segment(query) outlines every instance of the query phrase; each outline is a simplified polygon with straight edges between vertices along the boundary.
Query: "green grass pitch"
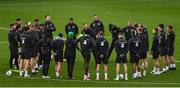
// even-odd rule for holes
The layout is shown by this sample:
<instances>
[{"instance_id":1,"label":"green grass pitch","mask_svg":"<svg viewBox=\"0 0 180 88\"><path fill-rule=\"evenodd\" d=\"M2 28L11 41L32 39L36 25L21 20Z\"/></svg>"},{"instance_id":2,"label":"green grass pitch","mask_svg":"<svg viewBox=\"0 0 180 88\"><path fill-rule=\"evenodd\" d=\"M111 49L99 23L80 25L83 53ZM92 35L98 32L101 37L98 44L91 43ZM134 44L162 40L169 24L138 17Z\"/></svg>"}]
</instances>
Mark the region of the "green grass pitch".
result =
<instances>
[{"instance_id":1,"label":"green grass pitch","mask_svg":"<svg viewBox=\"0 0 180 88\"><path fill-rule=\"evenodd\" d=\"M126 87L133 86L143 86L147 87L158 86L162 86L166 87L171 86L180 86L180 56L179 52L180 46L180 24L180 0L0 0L0 87L7 86L28 86L47 87L60 86L69 87L73 86L90 87L118 87L122 86ZM50 69L49 74L53 79L45 80L41 78L41 74L35 75L28 79L24 78L19 78L18 73L14 73L12 77L6 77L5 72L8 68L9 52L7 40L7 35L8 31L6 29L10 23L14 22L17 17L23 18L23 24L27 21L32 21L36 18L39 18L43 23L44 19L44 15L48 14L52 16L52 20L56 26L58 30L54 34L55 37L59 31L64 33L64 27L67 22L69 17L74 17L75 21L78 25L81 31L81 24L86 23L90 24L92 20L92 15L97 14L104 23L105 27L105 36L111 36L111 35L108 29L108 24L112 23L116 24L121 27L125 26L128 20L132 20L133 21L142 23L147 26L150 37L150 45L151 47L152 35L152 29L160 23L164 23L165 25L172 24L174 27L176 33L175 50L175 56L177 68L177 71L173 71L168 73L162 74L159 76L153 76L149 73L152 69L152 57L150 60L148 72L147 77L137 80L131 80L131 66L132 65L128 64L129 72L129 81L114 81L115 75L115 52L111 55L108 66L109 66L109 81L103 81L103 69L101 69L101 81L95 81L94 58L91 58L90 70L91 76L91 81L82 81L83 75L83 59L79 52L77 55L75 66L74 73L75 80L66 80L67 76L66 66L66 62L63 63L62 68L62 79L60 80L55 79L54 63L52 60ZM111 37L107 39L111 42ZM161 59L158 60L161 62Z\"/></svg>"}]
</instances>

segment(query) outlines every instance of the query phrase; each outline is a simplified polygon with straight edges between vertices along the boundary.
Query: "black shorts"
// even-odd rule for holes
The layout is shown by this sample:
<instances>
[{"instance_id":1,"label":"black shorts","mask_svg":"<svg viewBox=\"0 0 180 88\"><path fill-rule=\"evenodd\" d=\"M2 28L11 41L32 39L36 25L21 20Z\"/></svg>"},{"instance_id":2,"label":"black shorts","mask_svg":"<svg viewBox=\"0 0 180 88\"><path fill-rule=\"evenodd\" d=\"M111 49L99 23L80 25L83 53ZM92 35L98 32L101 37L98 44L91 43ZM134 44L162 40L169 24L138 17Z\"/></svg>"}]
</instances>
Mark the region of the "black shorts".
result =
<instances>
[{"instance_id":1,"label":"black shorts","mask_svg":"<svg viewBox=\"0 0 180 88\"><path fill-rule=\"evenodd\" d=\"M22 59L30 59L32 56L32 49L22 49L21 56Z\"/></svg>"},{"instance_id":2,"label":"black shorts","mask_svg":"<svg viewBox=\"0 0 180 88\"><path fill-rule=\"evenodd\" d=\"M168 52L167 47L161 47L161 56L166 56L167 54L167 50Z\"/></svg>"},{"instance_id":3,"label":"black shorts","mask_svg":"<svg viewBox=\"0 0 180 88\"><path fill-rule=\"evenodd\" d=\"M153 59L158 59L159 58L159 54L160 54L158 50L154 50L152 53Z\"/></svg>"},{"instance_id":4,"label":"black shorts","mask_svg":"<svg viewBox=\"0 0 180 88\"><path fill-rule=\"evenodd\" d=\"M130 52L130 63L139 63L140 56L139 55L139 54L134 53Z\"/></svg>"},{"instance_id":5,"label":"black shorts","mask_svg":"<svg viewBox=\"0 0 180 88\"><path fill-rule=\"evenodd\" d=\"M146 59L147 55L147 50L146 49L142 49L141 53L140 54L140 59Z\"/></svg>"},{"instance_id":6,"label":"black shorts","mask_svg":"<svg viewBox=\"0 0 180 88\"><path fill-rule=\"evenodd\" d=\"M100 56L99 54L98 57L96 60L96 64L101 64L103 61L103 64L108 64L108 59L106 58L106 54L105 56L104 54L102 59Z\"/></svg>"},{"instance_id":7,"label":"black shorts","mask_svg":"<svg viewBox=\"0 0 180 88\"><path fill-rule=\"evenodd\" d=\"M126 54L119 54L121 55L117 55L116 59L116 63L127 63L127 59Z\"/></svg>"},{"instance_id":8,"label":"black shorts","mask_svg":"<svg viewBox=\"0 0 180 88\"><path fill-rule=\"evenodd\" d=\"M55 61L56 62L63 62L63 53L59 53L56 55L54 55Z\"/></svg>"},{"instance_id":9,"label":"black shorts","mask_svg":"<svg viewBox=\"0 0 180 88\"><path fill-rule=\"evenodd\" d=\"M32 57L36 57L38 52L38 50L39 49L35 48L33 49L32 50Z\"/></svg>"},{"instance_id":10,"label":"black shorts","mask_svg":"<svg viewBox=\"0 0 180 88\"><path fill-rule=\"evenodd\" d=\"M169 47L168 50L168 56L173 56L174 52L174 47Z\"/></svg>"}]
</instances>

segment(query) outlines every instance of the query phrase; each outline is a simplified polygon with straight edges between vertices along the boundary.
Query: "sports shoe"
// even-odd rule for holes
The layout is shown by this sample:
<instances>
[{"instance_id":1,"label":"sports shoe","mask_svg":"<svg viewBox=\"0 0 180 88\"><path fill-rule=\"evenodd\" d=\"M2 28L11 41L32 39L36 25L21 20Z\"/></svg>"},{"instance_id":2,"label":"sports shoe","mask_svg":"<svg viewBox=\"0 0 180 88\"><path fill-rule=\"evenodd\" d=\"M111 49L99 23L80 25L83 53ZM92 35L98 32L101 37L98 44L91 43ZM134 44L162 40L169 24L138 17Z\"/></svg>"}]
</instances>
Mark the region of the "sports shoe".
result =
<instances>
[{"instance_id":1,"label":"sports shoe","mask_svg":"<svg viewBox=\"0 0 180 88\"><path fill-rule=\"evenodd\" d=\"M146 71L143 71L143 75L145 78L146 74Z\"/></svg>"},{"instance_id":2,"label":"sports shoe","mask_svg":"<svg viewBox=\"0 0 180 88\"><path fill-rule=\"evenodd\" d=\"M108 78L104 78L104 80L110 80Z\"/></svg>"},{"instance_id":3,"label":"sports shoe","mask_svg":"<svg viewBox=\"0 0 180 88\"><path fill-rule=\"evenodd\" d=\"M119 79L117 76L114 80L118 81Z\"/></svg>"},{"instance_id":4,"label":"sports shoe","mask_svg":"<svg viewBox=\"0 0 180 88\"><path fill-rule=\"evenodd\" d=\"M50 79L52 77L46 76L42 76L42 78L46 79Z\"/></svg>"},{"instance_id":5,"label":"sports shoe","mask_svg":"<svg viewBox=\"0 0 180 88\"><path fill-rule=\"evenodd\" d=\"M128 80L127 76L126 78L125 76L125 80Z\"/></svg>"},{"instance_id":6,"label":"sports shoe","mask_svg":"<svg viewBox=\"0 0 180 88\"><path fill-rule=\"evenodd\" d=\"M84 75L84 79L82 80L90 80L87 75Z\"/></svg>"},{"instance_id":7,"label":"sports shoe","mask_svg":"<svg viewBox=\"0 0 180 88\"><path fill-rule=\"evenodd\" d=\"M18 72L20 73L20 77L23 77L25 72L23 71Z\"/></svg>"},{"instance_id":8,"label":"sports shoe","mask_svg":"<svg viewBox=\"0 0 180 88\"><path fill-rule=\"evenodd\" d=\"M149 73L153 74L155 71L154 70Z\"/></svg>"},{"instance_id":9,"label":"sports shoe","mask_svg":"<svg viewBox=\"0 0 180 88\"><path fill-rule=\"evenodd\" d=\"M26 78L29 78L30 76L31 75L27 74L23 76Z\"/></svg>"},{"instance_id":10,"label":"sports shoe","mask_svg":"<svg viewBox=\"0 0 180 88\"><path fill-rule=\"evenodd\" d=\"M100 80L100 78L98 77L96 77L96 80Z\"/></svg>"},{"instance_id":11,"label":"sports shoe","mask_svg":"<svg viewBox=\"0 0 180 88\"><path fill-rule=\"evenodd\" d=\"M154 75L160 75L160 72L154 72L153 76Z\"/></svg>"},{"instance_id":12,"label":"sports shoe","mask_svg":"<svg viewBox=\"0 0 180 88\"><path fill-rule=\"evenodd\" d=\"M119 74L119 79L122 80L124 79L124 75L123 74Z\"/></svg>"}]
</instances>

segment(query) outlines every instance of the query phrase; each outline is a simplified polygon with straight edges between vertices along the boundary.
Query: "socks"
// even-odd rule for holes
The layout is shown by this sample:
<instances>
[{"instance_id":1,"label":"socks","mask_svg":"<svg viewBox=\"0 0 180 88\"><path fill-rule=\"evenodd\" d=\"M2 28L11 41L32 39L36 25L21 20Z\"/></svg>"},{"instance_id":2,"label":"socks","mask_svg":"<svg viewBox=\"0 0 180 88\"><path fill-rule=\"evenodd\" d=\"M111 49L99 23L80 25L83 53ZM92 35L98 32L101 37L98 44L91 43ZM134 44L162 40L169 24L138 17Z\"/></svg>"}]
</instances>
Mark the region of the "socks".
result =
<instances>
[{"instance_id":1,"label":"socks","mask_svg":"<svg viewBox=\"0 0 180 88\"><path fill-rule=\"evenodd\" d=\"M116 78L119 79L119 74L118 75L117 73Z\"/></svg>"},{"instance_id":2,"label":"socks","mask_svg":"<svg viewBox=\"0 0 180 88\"><path fill-rule=\"evenodd\" d=\"M173 64L173 68L176 68L176 64Z\"/></svg>"},{"instance_id":3,"label":"socks","mask_svg":"<svg viewBox=\"0 0 180 88\"><path fill-rule=\"evenodd\" d=\"M128 78L128 74L126 72L125 74L125 78Z\"/></svg>"},{"instance_id":4,"label":"socks","mask_svg":"<svg viewBox=\"0 0 180 88\"><path fill-rule=\"evenodd\" d=\"M56 72L56 77L59 77L60 75L60 73L58 72Z\"/></svg>"},{"instance_id":5,"label":"socks","mask_svg":"<svg viewBox=\"0 0 180 88\"><path fill-rule=\"evenodd\" d=\"M29 75L28 74L28 71L25 71L25 76Z\"/></svg>"},{"instance_id":6,"label":"socks","mask_svg":"<svg viewBox=\"0 0 180 88\"><path fill-rule=\"evenodd\" d=\"M146 70L143 71L143 76L146 76Z\"/></svg>"},{"instance_id":7,"label":"socks","mask_svg":"<svg viewBox=\"0 0 180 88\"><path fill-rule=\"evenodd\" d=\"M154 65L153 72L155 72L157 68L156 65L155 67Z\"/></svg>"},{"instance_id":8,"label":"socks","mask_svg":"<svg viewBox=\"0 0 180 88\"><path fill-rule=\"evenodd\" d=\"M163 71L166 71L166 68L163 68Z\"/></svg>"},{"instance_id":9,"label":"socks","mask_svg":"<svg viewBox=\"0 0 180 88\"><path fill-rule=\"evenodd\" d=\"M34 69L32 69L32 73L35 73L37 71Z\"/></svg>"},{"instance_id":10,"label":"socks","mask_svg":"<svg viewBox=\"0 0 180 88\"><path fill-rule=\"evenodd\" d=\"M160 72L160 68L158 68L157 67L156 72Z\"/></svg>"},{"instance_id":11,"label":"socks","mask_svg":"<svg viewBox=\"0 0 180 88\"><path fill-rule=\"evenodd\" d=\"M170 64L170 68L176 68L176 64Z\"/></svg>"},{"instance_id":12,"label":"socks","mask_svg":"<svg viewBox=\"0 0 180 88\"><path fill-rule=\"evenodd\" d=\"M104 73L106 79L107 77L108 79L108 73Z\"/></svg>"},{"instance_id":13,"label":"socks","mask_svg":"<svg viewBox=\"0 0 180 88\"><path fill-rule=\"evenodd\" d=\"M23 71L20 71L20 76L23 76Z\"/></svg>"},{"instance_id":14,"label":"socks","mask_svg":"<svg viewBox=\"0 0 180 88\"><path fill-rule=\"evenodd\" d=\"M169 66L166 66L166 71L170 70L169 69Z\"/></svg>"},{"instance_id":15,"label":"socks","mask_svg":"<svg viewBox=\"0 0 180 88\"><path fill-rule=\"evenodd\" d=\"M133 78L136 78L137 77L137 73L133 73Z\"/></svg>"}]
</instances>

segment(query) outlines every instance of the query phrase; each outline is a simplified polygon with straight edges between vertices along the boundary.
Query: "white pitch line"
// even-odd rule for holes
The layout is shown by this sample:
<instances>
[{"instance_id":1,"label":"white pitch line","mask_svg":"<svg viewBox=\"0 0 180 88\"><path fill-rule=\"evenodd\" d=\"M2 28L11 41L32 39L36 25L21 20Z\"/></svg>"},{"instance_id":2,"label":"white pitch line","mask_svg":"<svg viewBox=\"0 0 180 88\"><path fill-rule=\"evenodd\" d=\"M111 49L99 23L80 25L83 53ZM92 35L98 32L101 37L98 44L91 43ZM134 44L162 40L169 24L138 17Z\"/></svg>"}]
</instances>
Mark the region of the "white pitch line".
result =
<instances>
[{"instance_id":1,"label":"white pitch line","mask_svg":"<svg viewBox=\"0 0 180 88\"><path fill-rule=\"evenodd\" d=\"M180 61L176 60L174 61L180 63Z\"/></svg>"},{"instance_id":2,"label":"white pitch line","mask_svg":"<svg viewBox=\"0 0 180 88\"><path fill-rule=\"evenodd\" d=\"M5 41L4 42L0 42L1 44L5 44L9 42Z\"/></svg>"},{"instance_id":3,"label":"white pitch line","mask_svg":"<svg viewBox=\"0 0 180 88\"><path fill-rule=\"evenodd\" d=\"M58 81L71 82L69 81L74 82L86 82L90 83L88 82L95 83L104 83L117 84L123 83L124 84L144 84L153 85L151 84L156 85L163 85L161 84L166 85L180 85L180 83L170 83L168 82L169 83L161 82L157 83L159 82L140 82L134 81L136 82L129 81L125 82L117 81L118 82L112 81L93 81L89 80L91 81L76 80L68 80L60 79L62 80L56 79L45 79L47 80ZM31 77L26 79L34 79L43 80L43 78L39 78ZM14 78L21 78L23 77L15 76L11 76ZM6 77L8 76L2 75L0 75L2 77Z\"/></svg>"},{"instance_id":4,"label":"white pitch line","mask_svg":"<svg viewBox=\"0 0 180 88\"><path fill-rule=\"evenodd\" d=\"M11 30L8 28L0 27L0 30Z\"/></svg>"}]
</instances>

